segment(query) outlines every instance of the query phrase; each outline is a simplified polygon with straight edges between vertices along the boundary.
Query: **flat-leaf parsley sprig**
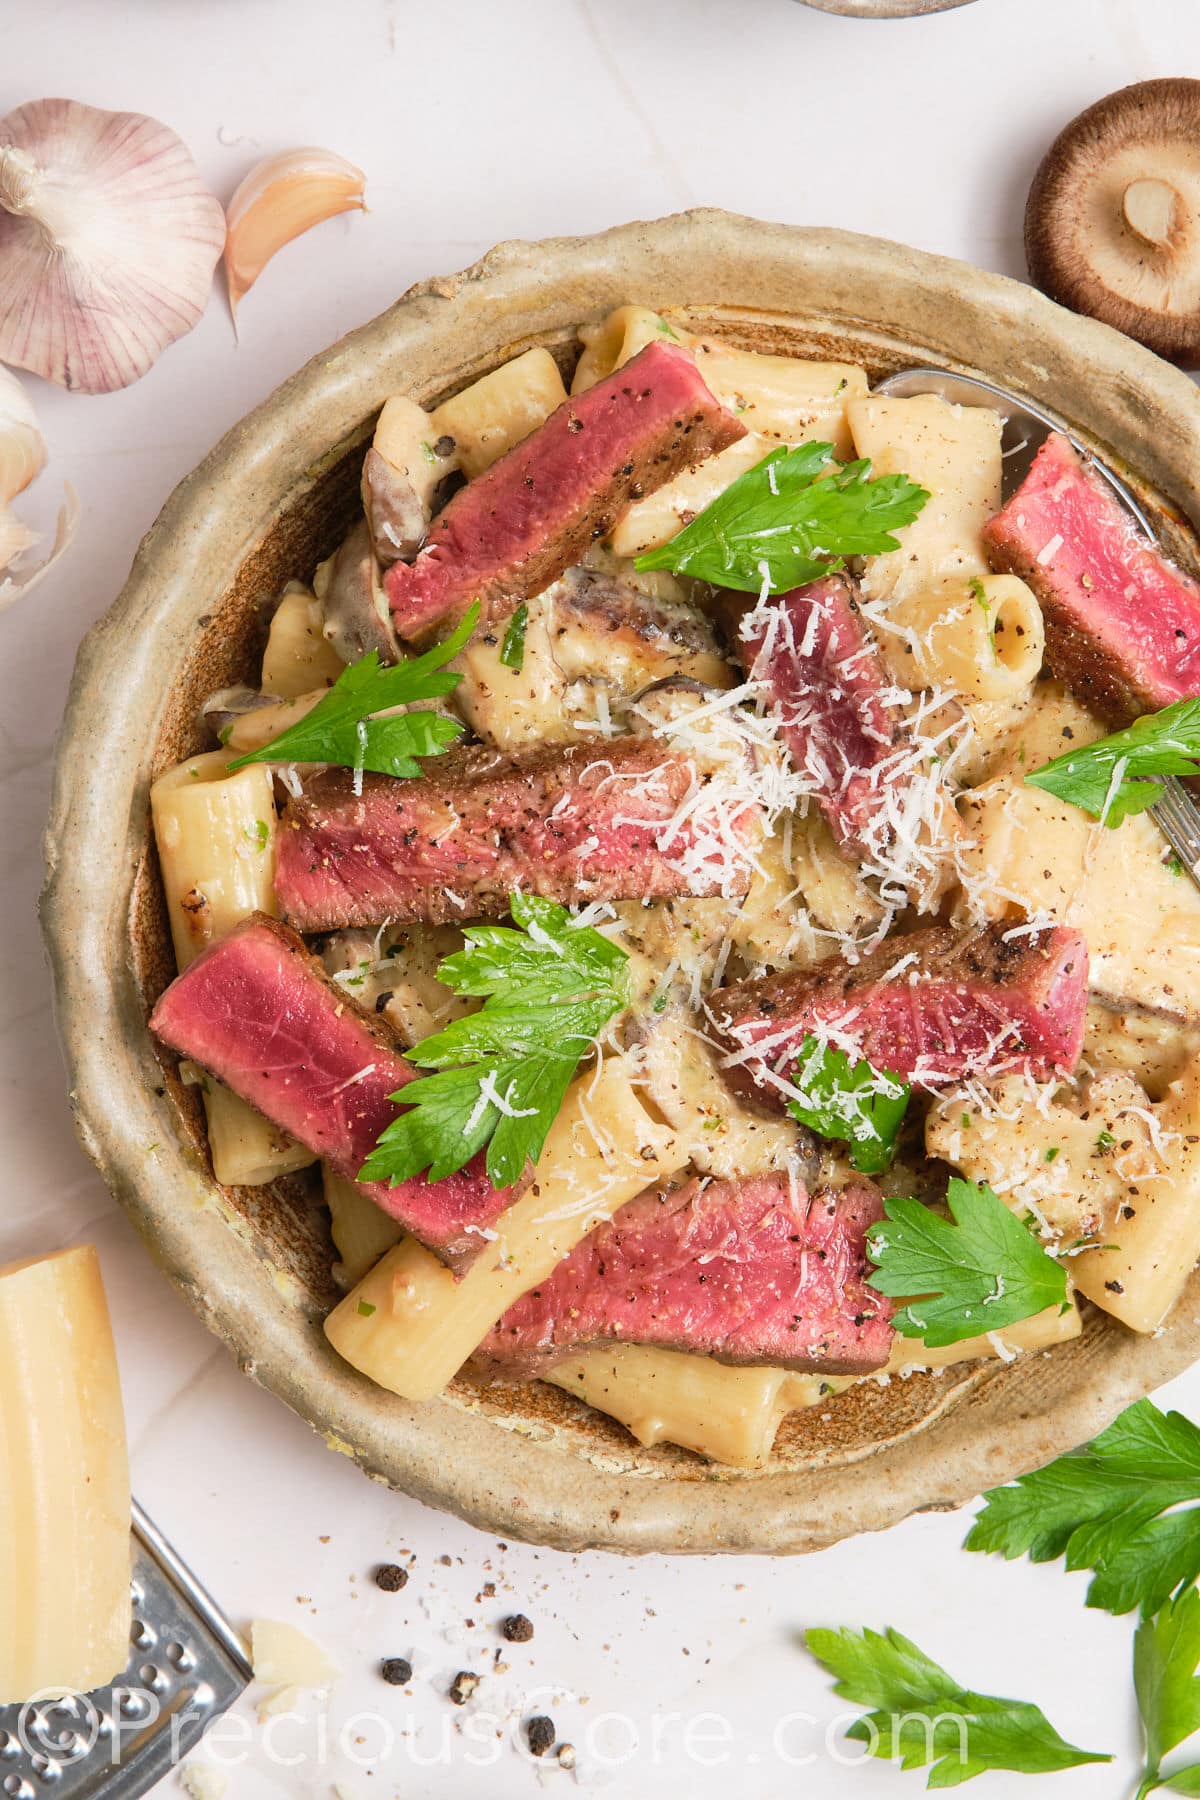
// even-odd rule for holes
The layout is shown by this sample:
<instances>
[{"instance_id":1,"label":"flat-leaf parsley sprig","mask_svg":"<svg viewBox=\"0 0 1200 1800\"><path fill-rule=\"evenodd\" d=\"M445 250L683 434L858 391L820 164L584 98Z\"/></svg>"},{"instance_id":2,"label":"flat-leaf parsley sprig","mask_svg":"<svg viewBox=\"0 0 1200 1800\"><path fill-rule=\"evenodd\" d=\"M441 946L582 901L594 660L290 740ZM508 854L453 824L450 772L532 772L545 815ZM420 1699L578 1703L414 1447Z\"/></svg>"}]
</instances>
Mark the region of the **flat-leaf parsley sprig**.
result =
<instances>
[{"instance_id":1,"label":"flat-leaf parsley sprig","mask_svg":"<svg viewBox=\"0 0 1200 1800\"><path fill-rule=\"evenodd\" d=\"M797 1120L822 1137L847 1144L849 1160L856 1171L876 1174L887 1168L894 1157L897 1137L909 1103L911 1086L893 1073L876 1071L866 1060L852 1063L844 1051L809 1034L802 1042L793 1080L806 1097L788 1102L788 1109Z\"/></svg>"},{"instance_id":2,"label":"flat-leaf parsley sprig","mask_svg":"<svg viewBox=\"0 0 1200 1800\"><path fill-rule=\"evenodd\" d=\"M1200 699L1186 699L1139 719L1128 728L1067 753L1025 776L1025 782L1075 805L1112 829L1127 817L1146 810L1162 798L1161 778L1165 776L1187 777L1200 773Z\"/></svg>"},{"instance_id":3,"label":"flat-leaf parsley sprig","mask_svg":"<svg viewBox=\"0 0 1200 1800\"><path fill-rule=\"evenodd\" d=\"M375 650L344 670L327 694L299 721L268 744L229 763L231 771L253 763L320 763L408 778L421 774L417 758L440 754L463 731L463 723L426 709L393 714L390 709L449 695L462 678L445 667L466 646L479 620L479 603L474 604L449 638L421 655L392 666L382 666Z\"/></svg>"},{"instance_id":4,"label":"flat-leaf parsley sprig","mask_svg":"<svg viewBox=\"0 0 1200 1800\"><path fill-rule=\"evenodd\" d=\"M868 1282L883 1294L908 1300L891 1321L902 1336L923 1338L930 1347L943 1347L1021 1322L1052 1306L1068 1306L1066 1272L989 1186L956 1178L949 1180L947 1195L950 1220L914 1199L891 1198L884 1201L885 1218L868 1231L868 1253L876 1266Z\"/></svg>"},{"instance_id":5,"label":"flat-leaf parsley sprig","mask_svg":"<svg viewBox=\"0 0 1200 1800\"><path fill-rule=\"evenodd\" d=\"M904 1770L931 1765L926 1785L930 1790L954 1786L992 1769L1041 1774L1113 1759L1109 1754L1087 1751L1065 1741L1035 1704L982 1694L966 1689L900 1632L817 1628L804 1634L808 1651L836 1677L835 1693L870 1710L849 1725L846 1736L867 1745L869 1755L899 1763Z\"/></svg>"},{"instance_id":6,"label":"flat-leaf parsley sprig","mask_svg":"<svg viewBox=\"0 0 1200 1800\"><path fill-rule=\"evenodd\" d=\"M847 557L883 553L900 547L893 533L913 521L931 496L902 473L870 480L871 462L865 458L838 467L831 443L814 442L776 450L736 479L669 542L636 558L638 571L665 569L741 591L783 593L842 568Z\"/></svg>"},{"instance_id":7,"label":"flat-leaf parsley sprig","mask_svg":"<svg viewBox=\"0 0 1200 1800\"><path fill-rule=\"evenodd\" d=\"M990 1490L965 1542L967 1550L998 1553L1010 1560L1026 1554L1036 1563L1064 1558L1068 1570L1092 1570L1086 1605L1120 1615L1139 1607L1148 1614L1159 1608L1176 1589L1200 1576L1200 1503L1200 1479L1200 1428L1178 1412L1163 1413L1147 1398L1132 1404L1095 1440L1005 1487Z\"/></svg>"},{"instance_id":8,"label":"flat-leaf parsley sprig","mask_svg":"<svg viewBox=\"0 0 1200 1800\"><path fill-rule=\"evenodd\" d=\"M498 1189L511 1185L538 1156L580 1061L612 1018L630 1002L632 989L627 953L592 927L580 924L563 906L538 897L514 893L509 901L514 927L476 925L465 928L466 947L440 963L437 977L460 995L486 998L481 1010L457 1021L407 1052L409 1061L438 1072L419 1078L390 1097L405 1109L385 1130L359 1173L359 1180L400 1182L425 1171L436 1181L463 1167L486 1144L488 1177Z\"/></svg>"}]
</instances>

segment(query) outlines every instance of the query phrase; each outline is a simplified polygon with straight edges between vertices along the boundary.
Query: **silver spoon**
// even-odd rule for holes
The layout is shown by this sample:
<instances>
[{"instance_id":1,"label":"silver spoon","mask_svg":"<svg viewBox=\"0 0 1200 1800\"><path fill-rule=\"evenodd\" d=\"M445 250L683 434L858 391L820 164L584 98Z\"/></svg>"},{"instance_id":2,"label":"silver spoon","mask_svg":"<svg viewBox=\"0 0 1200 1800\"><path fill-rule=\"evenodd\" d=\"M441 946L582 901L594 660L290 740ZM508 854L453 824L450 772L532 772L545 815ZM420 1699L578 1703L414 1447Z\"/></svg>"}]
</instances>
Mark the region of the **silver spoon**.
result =
<instances>
[{"instance_id":1,"label":"silver spoon","mask_svg":"<svg viewBox=\"0 0 1200 1800\"><path fill-rule=\"evenodd\" d=\"M1107 482L1141 534L1158 549L1158 541L1150 520L1122 479L1073 435L1069 427L1052 413L988 381L934 368L913 368L899 371L879 383L874 391L899 398L934 394L954 404L988 406L1002 415L1003 498L1006 502L1023 482L1042 443L1053 431L1065 435L1079 454ZM1149 812L1200 889L1200 809L1176 778L1166 777L1162 779L1163 795Z\"/></svg>"}]
</instances>

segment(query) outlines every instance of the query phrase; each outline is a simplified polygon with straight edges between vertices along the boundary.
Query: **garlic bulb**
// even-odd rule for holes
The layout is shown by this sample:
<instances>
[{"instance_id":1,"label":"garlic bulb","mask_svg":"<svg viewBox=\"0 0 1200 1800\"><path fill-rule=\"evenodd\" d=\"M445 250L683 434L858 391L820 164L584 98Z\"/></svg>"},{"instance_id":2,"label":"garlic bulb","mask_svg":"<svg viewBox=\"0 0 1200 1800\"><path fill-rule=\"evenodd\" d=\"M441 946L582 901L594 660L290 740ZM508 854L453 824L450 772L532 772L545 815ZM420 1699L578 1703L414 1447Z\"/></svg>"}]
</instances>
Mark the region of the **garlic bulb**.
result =
<instances>
[{"instance_id":1,"label":"garlic bulb","mask_svg":"<svg viewBox=\"0 0 1200 1800\"><path fill-rule=\"evenodd\" d=\"M47 449L32 407L17 377L0 367L0 612L9 606L43 577L69 543L77 523L78 508L74 495L68 487L66 502L60 512L55 542L49 555L39 564L18 571L16 561L39 541L39 535L28 527L12 512L10 503L45 468Z\"/></svg>"},{"instance_id":2,"label":"garlic bulb","mask_svg":"<svg viewBox=\"0 0 1200 1800\"><path fill-rule=\"evenodd\" d=\"M225 259L230 305L236 320L237 301L248 291L273 255L300 234L324 220L351 209L364 210L365 175L351 163L329 151L314 146L283 152L261 162L246 176L233 195L228 208Z\"/></svg>"},{"instance_id":3,"label":"garlic bulb","mask_svg":"<svg viewBox=\"0 0 1200 1800\"><path fill-rule=\"evenodd\" d=\"M0 121L0 361L33 371L68 388L95 394L121 388L146 373L164 349L196 324L203 310L224 239L223 211L204 185L185 145L168 127L144 115L103 111L68 99L45 99L22 106Z\"/></svg>"}]
</instances>

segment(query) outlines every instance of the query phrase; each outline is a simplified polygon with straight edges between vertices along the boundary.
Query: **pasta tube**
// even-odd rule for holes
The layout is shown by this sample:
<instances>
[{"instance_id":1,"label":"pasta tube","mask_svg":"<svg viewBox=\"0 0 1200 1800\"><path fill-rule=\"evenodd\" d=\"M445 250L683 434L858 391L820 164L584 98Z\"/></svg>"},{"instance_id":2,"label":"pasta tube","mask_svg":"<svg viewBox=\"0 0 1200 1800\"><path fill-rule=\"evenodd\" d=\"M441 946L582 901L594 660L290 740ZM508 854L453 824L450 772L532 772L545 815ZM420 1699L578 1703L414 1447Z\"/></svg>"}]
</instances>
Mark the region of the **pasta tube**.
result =
<instances>
[{"instance_id":1,"label":"pasta tube","mask_svg":"<svg viewBox=\"0 0 1200 1800\"><path fill-rule=\"evenodd\" d=\"M263 657L260 686L264 693L287 701L333 685L345 666L323 634L323 608L312 592L298 582L290 582L285 588L272 617Z\"/></svg>"},{"instance_id":2,"label":"pasta tube","mask_svg":"<svg viewBox=\"0 0 1200 1800\"><path fill-rule=\"evenodd\" d=\"M1031 589L1017 576L988 574L926 587L893 597L887 605L887 624L881 632L885 653L893 632L903 638L909 682L915 672L925 686L947 685L968 701L1019 703L1030 694L1044 659L1045 638L1041 609ZM894 661L895 643L887 660Z\"/></svg>"},{"instance_id":3,"label":"pasta tube","mask_svg":"<svg viewBox=\"0 0 1200 1800\"><path fill-rule=\"evenodd\" d=\"M783 1389L790 1378L779 1367L729 1367L704 1356L645 1346L620 1344L588 1351L556 1366L544 1379L616 1419L645 1447L669 1441L728 1466L754 1469L766 1465L781 1420L796 1402L783 1399Z\"/></svg>"},{"instance_id":4,"label":"pasta tube","mask_svg":"<svg viewBox=\"0 0 1200 1800\"><path fill-rule=\"evenodd\" d=\"M151 786L150 805L177 964L181 971L210 943L226 935L253 911L276 912L273 884L278 823L269 768L256 764L229 774L230 751L223 749L193 757L163 774Z\"/></svg>"},{"instance_id":5,"label":"pasta tube","mask_svg":"<svg viewBox=\"0 0 1200 1800\"><path fill-rule=\"evenodd\" d=\"M810 1408L870 1377L825 1376L765 1366L729 1366L704 1356L640 1345L622 1344L589 1350L556 1366L544 1379L618 1420L644 1446L675 1443L722 1464L753 1469L767 1465L780 1423L790 1412ZM1074 1302L1064 1313L1053 1307L1000 1333L931 1351L919 1340L896 1338L886 1374L932 1369L1044 1347L1079 1337L1083 1324Z\"/></svg>"},{"instance_id":6,"label":"pasta tube","mask_svg":"<svg viewBox=\"0 0 1200 1800\"><path fill-rule=\"evenodd\" d=\"M1015 1353L1046 1349L1056 1344L1073 1340L1082 1334L1082 1320L1073 1296L1065 1312L1054 1305L997 1333L986 1334L943 1347L928 1347L922 1340L896 1336L886 1372L902 1374L917 1371L939 1369L978 1359L1010 1358Z\"/></svg>"},{"instance_id":7,"label":"pasta tube","mask_svg":"<svg viewBox=\"0 0 1200 1800\"><path fill-rule=\"evenodd\" d=\"M657 338L677 342L691 351L710 391L741 417L749 432L767 440L767 449L784 443L818 440L833 442L836 457L843 460L851 453L846 404L856 396L866 396L868 385L865 371L855 365L814 361L742 350L716 337L704 337L639 305L618 308L602 322L579 330L584 346L570 389L574 395L602 380Z\"/></svg>"},{"instance_id":8,"label":"pasta tube","mask_svg":"<svg viewBox=\"0 0 1200 1800\"><path fill-rule=\"evenodd\" d=\"M378 1384L411 1401L430 1400L450 1381L508 1307L550 1272L580 1239L648 1185L665 1180L685 1166L687 1157L674 1134L647 1114L622 1058L610 1057L599 1071L578 1078L570 1090L546 1141L531 1188L500 1217L490 1243L460 1280L420 1244L408 1239L392 1250L326 1318L325 1333L340 1355Z\"/></svg>"},{"instance_id":9,"label":"pasta tube","mask_svg":"<svg viewBox=\"0 0 1200 1800\"><path fill-rule=\"evenodd\" d=\"M341 1261L334 1268L335 1277L343 1288L349 1288L359 1281L403 1235L402 1228L364 1193L358 1183L335 1174L326 1166L322 1166L324 1199L330 1211L332 1236Z\"/></svg>"},{"instance_id":10,"label":"pasta tube","mask_svg":"<svg viewBox=\"0 0 1200 1800\"><path fill-rule=\"evenodd\" d=\"M739 476L762 461L776 445L754 432L749 434L629 507L609 535L608 543L616 556L631 557L659 546L673 538L691 518L704 509Z\"/></svg>"},{"instance_id":11,"label":"pasta tube","mask_svg":"<svg viewBox=\"0 0 1200 1800\"><path fill-rule=\"evenodd\" d=\"M1200 1014L1200 894L1164 861L1162 841L1153 822L1143 815L1126 819L1118 830L1108 830L1059 797L1023 784L1026 769L1039 766L1024 745L1024 758L1010 761L1003 773L962 797L961 811L967 834L959 854L962 879L973 909L993 917L1006 917L1018 907L1029 917L1042 913L1083 933L1089 945L1089 980L1091 991L1122 1011L1132 1005L1187 1019Z\"/></svg>"},{"instance_id":12,"label":"pasta tube","mask_svg":"<svg viewBox=\"0 0 1200 1800\"><path fill-rule=\"evenodd\" d=\"M455 440L460 467L469 480L475 478L540 425L567 397L559 369L549 352L539 346L509 361L435 409L428 420L434 439L446 434Z\"/></svg>"},{"instance_id":13,"label":"pasta tube","mask_svg":"<svg viewBox=\"0 0 1200 1800\"><path fill-rule=\"evenodd\" d=\"M386 401L378 418L372 446L388 464L405 476L426 512L431 511L439 488L445 477L459 470L460 464L456 450L444 445L436 452L433 445L448 429L436 426L432 415L407 395L395 395Z\"/></svg>"},{"instance_id":14,"label":"pasta tube","mask_svg":"<svg viewBox=\"0 0 1200 1800\"><path fill-rule=\"evenodd\" d=\"M1114 1221L1105 1228L1109 1246L1084 1253L1073 1260L1073 1277L1078 1290L1134 1331L1155 1332L1181 1294L1200 1257L1200 1063L1194 1063L1155 1110L1167 1162L1166 1176L1133 1184Z\"/></svg>"},{"instance_id":15,"label":"pasta tube","mask_svg":"<svg viewBox=\"0 0 1200 1800\"><path fill-rule=\"evenodd\" d=\"M177 965L181 971L210 943L225 935L253 911L276 913L273 879L277 840L277 821L270 770L261 764L228 773L229 751L224 749L194 757L161 775L151 787L150 805ZM214 1176L223 1185L260 1185L280 1175L311 1165L315 1158L233 1094L208 1079L204 1095Z\"/></svg>"},{"instance_id":16,"label":"pasta tube","mask_svg":"<svg viewBox=\"0 0 1200 1800\"><path fill-rule=\"evenodd\" d=\"M932 585L990 573L982 542L982 528L999 506L1001 495L1001 418L988 407L957 407L933 395L899 399L873 395L849 400L847 416L858 456L871 458L875 475L903 472L931 493L917 520L897 533L901 548L872 558L865 571L864 590L871 597L902 598Z\"/></svg>"}]
</instances>

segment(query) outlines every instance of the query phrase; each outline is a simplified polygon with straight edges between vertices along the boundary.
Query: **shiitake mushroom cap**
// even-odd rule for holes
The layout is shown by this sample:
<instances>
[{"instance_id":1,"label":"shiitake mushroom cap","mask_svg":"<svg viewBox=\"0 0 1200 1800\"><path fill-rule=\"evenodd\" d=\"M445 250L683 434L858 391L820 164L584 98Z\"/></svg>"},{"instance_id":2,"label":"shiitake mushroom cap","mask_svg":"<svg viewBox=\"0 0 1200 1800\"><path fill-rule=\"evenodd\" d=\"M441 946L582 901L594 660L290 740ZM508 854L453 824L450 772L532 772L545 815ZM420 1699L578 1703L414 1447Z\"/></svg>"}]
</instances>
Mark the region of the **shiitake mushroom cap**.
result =
<instances>
[{"instance_id":1,"label":"shiitake mushroom cap","mask_svg":"<svg viewBox=\"0 0 1200 1800\"><path fill-rule=\"evenodd\" d=\"M1075 118L1053 143L1036 174L1025 211L1025 244L1029 273L1034 283L1059 303L1109 324L1167 358L1191 366L1200 365L1200 81L1171 77L1135 84L1108 95Z\"/></svg>"}]
</instances>

